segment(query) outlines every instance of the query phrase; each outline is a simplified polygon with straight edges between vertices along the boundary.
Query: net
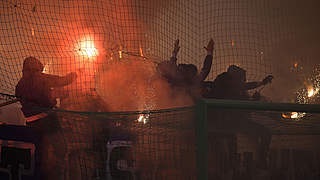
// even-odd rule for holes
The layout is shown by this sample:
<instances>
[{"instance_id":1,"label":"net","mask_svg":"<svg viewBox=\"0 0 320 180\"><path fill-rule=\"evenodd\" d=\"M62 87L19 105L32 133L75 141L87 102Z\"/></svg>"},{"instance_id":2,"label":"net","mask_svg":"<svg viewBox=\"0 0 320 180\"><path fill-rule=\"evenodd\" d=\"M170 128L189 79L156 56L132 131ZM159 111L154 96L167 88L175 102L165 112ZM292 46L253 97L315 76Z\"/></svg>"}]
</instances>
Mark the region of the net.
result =
<instances>
[{"instance_id":1,"label":"net","mask_svg":"<svg viewBox=\"0 0 320 180\"><path fill-rule=\"evenodd\" d=\"M118 113L84 114L77 114L65 112L59 112L57 116L61 117L64 134L67 144L68 160L70 166L67 168L71 179L166 179L196 179L196 166L194 121L195 116L193 108L184 108L159 111Z\"/></svg>"},{"instance_id":2,"label":"net","mask_svg":"<svg viewBox=\"0 0 320 180\"><path fill-rule=\"evenodd\" d=\"M191 63L201 69L207 51L203 49L211 38L215 40L214 60L207 81L212 81L232 64L239 66L247 70L247 81L262 80L267 74L273 74L275 78L272 84L256 91L263 91L265 101L282 102L293 102L299 104L318 104L319 78L319 68L314 68L318 62L319 22L319 2L312 0L308 2L285 0L241 0L156 1L122 0L113 1L99 0L94 1L84 0L59 1L55 0L11 1L5 0L0 2L0 103L0 107L15 101L15 88L22 75L23 60L30 55L38 58L44 66L44 73L62 76L75 71L78 77L72 84L54 90L59 95L64 97L58 100L58 110L54 110L62 126L63 142L68 155L59 157L64 162L66 177L77 179L119 178L124 179L196 179L205 167L196 163L197 157L201 159L201 155L197 154L203 140L196 138L202 136L195 129L196 110L192 99L185 90L171 88L170 84L158 75L157 64L170 59L175 39L179 39L181 48L178 57L178 63ZM224 122L235 117L247 121L242 129L256 129L273 134L274 147L284 147L278 152L271 152L268 168L277 163L274 177L293 176L289 167L284 167L290 157L281 154L290 154L291 161L295 150L286 150L301 143L310 141L309 149L317 149L313 146L319 130L317 111L308 112L297 108L289 108L280 113L270 107L280 105L273 104L268 108L257 112L252 106L243 112L240 105L231 111L227 109L217 113L215 109L211 111L215 117L214 124L208 127L215 127L213 132L208 131L209 159L212 163L207 166L209 177L226 178L232 173L248 178L252 173L245 174L239 170L246 167L248 171L254 167L252 163L256 160L256 151L251 139L237 133L235 124L233 129L225 128ZM301 172L318 168L318 156L315 152L313 167L308 169L299 159ZM287 168L288 174L281 174L280 168ZM250 149L239 151L240 145ZM238 143L239 138L249 143ZM248 123L258 121L259 125ZM295 145L289 144L300 139ZM307 144L299 149L306 149Z\"/></svg>"},{"instance_id":3,"label":"net","mask_svg":"<svg viewBox=\"0 0 320 180\"><path fill-rule=\"evenodd\" d=\"M211 179L216 178L220 179L237 178L268 178L272 179L291 178L300 178L304 176L312 179L317 177L319 172L319 148L315 140L319 137L319 121L318 105L307 105L267 103L255 102L216 100L206 100L198 106L197 133L197 152L198 168L198 172L203 172L198 177L205 179ZM292 116L287 116L289 110L298 112L303 114L303 116L296 116L289 113ZM207 139L202 142L201 139Z\"/></svg>"}]
</instances>

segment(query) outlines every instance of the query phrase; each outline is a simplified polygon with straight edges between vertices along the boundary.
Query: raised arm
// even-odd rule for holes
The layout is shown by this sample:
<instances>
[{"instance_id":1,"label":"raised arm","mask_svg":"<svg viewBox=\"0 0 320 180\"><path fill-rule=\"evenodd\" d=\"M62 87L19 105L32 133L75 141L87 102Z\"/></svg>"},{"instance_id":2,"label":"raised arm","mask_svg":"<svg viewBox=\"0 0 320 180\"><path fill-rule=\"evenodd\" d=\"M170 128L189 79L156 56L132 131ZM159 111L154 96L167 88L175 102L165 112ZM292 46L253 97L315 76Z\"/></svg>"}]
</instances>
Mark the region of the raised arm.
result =
<instances>
[{"instance_id":1,"label":"raised arm","mask_svg":"<svg viewBox=\"0 0 320 180\"><path fill-rule=\"evenodd\" d=\"M246 90L249 90L257 88L263 85L265 85L272 82L273 76L271 75L269 75L262 80L263 81L257 82L247 82L246 85Z\"/></svg>"},{"instance_id":2,"label":"raised arm","mask_svg":"<svg viewBox=\"0 0 320 180\"><path fill-rule=\"evenodd\" d=\"M65 76L61 76L46 74L43 73L42 75L44 79L44 82L47 82L50 88L51 87L62 87L72 83L77 77L77 74L75 72L71 72L73 73L70 73Z\"/></svg>"},{"instance_id":3,"label":"raised arm","mask_svg":"<svg viewBox=\"0 0 320 180\"><path fill-rule=\"evenodd\" d=\"M199 75L200 79L200 81L204 81L207 77L211 69L213 56L214 44L213 38L212 40L211 38L207 46L208 47L204 47L207 51L207 56L206 56L201 70Z\"/></svg>"},{"instance_id":4,"label":"raised arm","mask_svg":"<svg viewBox=\"0 0 320 180\"><path fill-rule=\"evenodd\" d=\"M179 39L177 39L174 44L174 47L171 58L170 59L170 63L177 65L176 64L177 60L177 56L180 49L179 43Z\"/></svg>"}]
</instances>

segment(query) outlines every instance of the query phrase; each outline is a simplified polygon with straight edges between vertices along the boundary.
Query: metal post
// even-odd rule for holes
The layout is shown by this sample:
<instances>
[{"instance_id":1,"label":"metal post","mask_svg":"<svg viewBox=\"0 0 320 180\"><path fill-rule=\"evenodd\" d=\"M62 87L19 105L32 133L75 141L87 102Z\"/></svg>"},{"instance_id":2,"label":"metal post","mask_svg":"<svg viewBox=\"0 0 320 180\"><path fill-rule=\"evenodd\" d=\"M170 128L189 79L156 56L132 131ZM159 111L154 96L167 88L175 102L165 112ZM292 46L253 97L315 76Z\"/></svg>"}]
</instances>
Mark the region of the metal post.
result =
<instances>
[{"instance_id":1,"label":"metal post","mask_svg":"<svg viewBox=\"0 0 320 180\"><path fill-rule=\"evenodd\" d=\"M196 107L196 142L197 168L197 179L200 180L208 180L208 139L207 118L207 106L204 100L199 100Z\"/></svg>"}]
</instances>

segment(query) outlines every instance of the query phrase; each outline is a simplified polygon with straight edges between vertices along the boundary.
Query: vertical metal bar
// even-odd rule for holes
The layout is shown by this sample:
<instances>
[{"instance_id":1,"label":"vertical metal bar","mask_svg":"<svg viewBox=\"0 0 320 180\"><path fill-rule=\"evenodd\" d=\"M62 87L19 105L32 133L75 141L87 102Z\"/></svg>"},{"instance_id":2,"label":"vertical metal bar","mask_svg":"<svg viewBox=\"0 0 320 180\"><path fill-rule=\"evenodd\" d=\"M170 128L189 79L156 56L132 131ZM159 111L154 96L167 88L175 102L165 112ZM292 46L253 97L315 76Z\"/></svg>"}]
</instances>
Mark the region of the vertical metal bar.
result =
<instances>
[{"instance_id":1,"label":"vertical metal bar","mask_svg":"<svg viewBox=\"0 0 320 180\"><path fill-rule=\"evenodd\" d=\"M206 101L200 100L197 102L196 111L196 142L197 168L197 179L200 180L208 180L208 139L207 118L207 106L205 102Z\"/></svg>"}]
</instances>

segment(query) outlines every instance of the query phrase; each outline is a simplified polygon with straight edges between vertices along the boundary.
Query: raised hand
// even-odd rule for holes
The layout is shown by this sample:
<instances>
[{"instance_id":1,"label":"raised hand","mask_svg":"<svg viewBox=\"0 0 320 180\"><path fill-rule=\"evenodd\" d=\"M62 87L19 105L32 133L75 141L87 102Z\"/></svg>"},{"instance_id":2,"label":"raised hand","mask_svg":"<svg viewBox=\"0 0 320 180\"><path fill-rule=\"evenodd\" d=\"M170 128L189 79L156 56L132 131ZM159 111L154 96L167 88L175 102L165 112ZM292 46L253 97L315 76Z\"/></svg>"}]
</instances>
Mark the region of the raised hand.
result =
<instances>
[{"instance_id":1,"label":"raised hand","mask_svg":"<svg viewBox=\"0 0 320 180\"><path fill-rule=\"evenodd\" d=\"M263 79L262 84L265 85L272 82L272 79L275 78L271 75L269 75Z\"/></svg>"},{"instance_id":2,"label":"raised hand","mask_svg":"<svg viewBox=\"0 0 320 180\"><path fill-rule=\"evenodd\" d=\"M204 47L207 51L208 55L212 55L213 54L214 46L214 42L212 38L211 38L207 46L208 47Z\"/></svg>"},{"instance_id":3,"label":"raised hand","mask_svg":"<svg viewBox=\"0 0 320 180\"><path fill-rule=\"evenodd\" d=\"M172 56L176 57L178 53L180 48L179 43L179 39L177 39L174 44L174 49L172 53Z\"/></svg>"}]
</instances>

